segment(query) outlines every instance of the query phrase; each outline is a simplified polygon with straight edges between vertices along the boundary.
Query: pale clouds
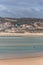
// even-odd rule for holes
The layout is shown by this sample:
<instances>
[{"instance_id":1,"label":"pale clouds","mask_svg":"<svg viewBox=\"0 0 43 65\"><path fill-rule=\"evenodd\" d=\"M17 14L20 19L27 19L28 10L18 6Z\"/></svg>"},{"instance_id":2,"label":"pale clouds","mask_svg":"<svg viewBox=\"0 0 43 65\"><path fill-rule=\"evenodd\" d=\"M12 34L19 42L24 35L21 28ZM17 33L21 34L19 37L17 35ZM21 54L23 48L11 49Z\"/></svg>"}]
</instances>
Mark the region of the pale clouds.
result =
<instances>
[{"instance_id":1,"label":"pale clouds","mask_svg":"<svg viewBox=\"0 0 43 65\"><path fill-rule=\"evenodd\" d=\"M0 3L0 16L9 17L7 16L12 17L39 17L43 18L43 0L1 0Z\"/></svg>"},{"instance_id":2,"label":"pale clouds","mask_svg":"<svg viewBox=\"0 0 43 65\"><path fill-rule=\"evenodd\" d=\"M6 10L7 9L4 5L0 4L0 11Z\"/></svg>"}]
</instances>

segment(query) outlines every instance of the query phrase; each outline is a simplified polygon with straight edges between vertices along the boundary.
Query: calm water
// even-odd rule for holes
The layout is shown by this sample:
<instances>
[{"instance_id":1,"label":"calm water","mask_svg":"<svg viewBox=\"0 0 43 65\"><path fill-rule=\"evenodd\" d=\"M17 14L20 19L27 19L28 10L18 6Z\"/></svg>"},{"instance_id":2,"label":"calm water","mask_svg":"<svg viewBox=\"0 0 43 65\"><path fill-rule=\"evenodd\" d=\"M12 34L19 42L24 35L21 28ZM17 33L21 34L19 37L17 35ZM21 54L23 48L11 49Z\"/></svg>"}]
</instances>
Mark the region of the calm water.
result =
<instances>
[{"instance_id":1,"label":"calm water","mask_svg":"<svg viewBox=\"0 0 43 65\"><path fill-rule=\"evenodd\" d=\"M43 52L43 37L0 37L0 59L7 58L11 58L24 57L28 57L28 56L33 54L34 56L34 54Z\"/></svg>"}]
</instances>

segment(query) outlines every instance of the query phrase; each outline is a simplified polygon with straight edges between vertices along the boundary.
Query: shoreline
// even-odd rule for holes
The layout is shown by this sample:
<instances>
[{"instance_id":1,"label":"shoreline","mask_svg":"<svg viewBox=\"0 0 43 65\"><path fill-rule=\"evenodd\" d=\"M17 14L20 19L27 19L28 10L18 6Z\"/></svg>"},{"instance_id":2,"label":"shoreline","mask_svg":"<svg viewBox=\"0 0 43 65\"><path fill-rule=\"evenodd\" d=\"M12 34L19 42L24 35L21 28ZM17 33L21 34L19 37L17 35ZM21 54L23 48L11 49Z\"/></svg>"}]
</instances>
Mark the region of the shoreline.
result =
<instances>
[{"instance_id":1,"label":"shoreline","mask_svg":"<svg viewBox=\"0 0 43 65\"><path fill-rule=\"evenodd\" d=\"M43 36L43 33L26 33L28 32L24 33L12 33L0 32L0 36L14 36L12 37L16 36L15 37L27 36Z\"/></svg>"}]
</instances>

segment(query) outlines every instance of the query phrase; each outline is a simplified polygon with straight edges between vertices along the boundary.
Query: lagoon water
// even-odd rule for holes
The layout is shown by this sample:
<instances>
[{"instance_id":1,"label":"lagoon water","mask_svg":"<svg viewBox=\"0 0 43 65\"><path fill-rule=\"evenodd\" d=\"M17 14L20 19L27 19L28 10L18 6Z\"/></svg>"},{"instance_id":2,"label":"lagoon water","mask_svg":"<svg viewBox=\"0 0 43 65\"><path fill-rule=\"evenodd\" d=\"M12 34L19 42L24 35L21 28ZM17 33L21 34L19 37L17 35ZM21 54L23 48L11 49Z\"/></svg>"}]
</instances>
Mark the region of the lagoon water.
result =
<instances>
[{"instance_id":1,"label":"lagoon water","mask_svg":"<svg viewBox=\"0 0 43 65\"><path fill-rule=\"evenodd\" d=\"M41 36L34 37L36 36L32 37L34 36L30 37L0 37L0 59L11 58L15 58L24 57L28 57L33 55L33 56L37 54L38 53L43 53L43 37Z\"/></svg>"}]
</instances>

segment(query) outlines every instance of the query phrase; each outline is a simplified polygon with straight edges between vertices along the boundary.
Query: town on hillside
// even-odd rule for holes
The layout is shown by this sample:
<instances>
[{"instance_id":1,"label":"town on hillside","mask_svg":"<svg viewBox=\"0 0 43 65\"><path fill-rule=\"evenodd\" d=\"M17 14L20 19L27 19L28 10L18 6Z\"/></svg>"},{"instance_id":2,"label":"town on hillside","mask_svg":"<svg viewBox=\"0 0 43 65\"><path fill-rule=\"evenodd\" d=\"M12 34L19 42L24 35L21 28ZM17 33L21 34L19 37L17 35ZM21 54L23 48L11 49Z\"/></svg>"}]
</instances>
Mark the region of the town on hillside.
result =
<instances>
[{"instance_id":1,"label":"town on hillside","mask_svg":"<svg viewBox=\"0 0 43 65\"><path fill-rule=\"evenodd\" d=\"M4 32L9 33L7 32L12 33L23 33L28 32L32 33L34 32L37 33L37 32L41 33L39 32L43 33L43 19L31 18L4 18L0 17L0 32Z\"/></svg>"}]
</instances>

